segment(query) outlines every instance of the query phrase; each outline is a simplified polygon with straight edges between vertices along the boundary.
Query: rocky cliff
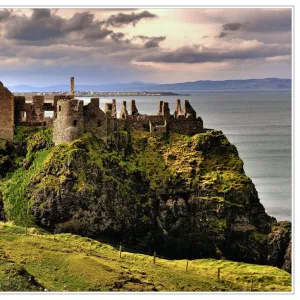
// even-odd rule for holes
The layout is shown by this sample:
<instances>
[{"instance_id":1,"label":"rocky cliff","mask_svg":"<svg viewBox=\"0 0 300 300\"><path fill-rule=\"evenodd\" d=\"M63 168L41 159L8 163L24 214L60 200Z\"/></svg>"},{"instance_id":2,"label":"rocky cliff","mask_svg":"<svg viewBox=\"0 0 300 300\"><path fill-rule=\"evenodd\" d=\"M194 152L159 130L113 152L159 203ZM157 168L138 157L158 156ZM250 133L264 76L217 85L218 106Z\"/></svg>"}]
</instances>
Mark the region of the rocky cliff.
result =
<instances>
[{"instance_id":1,"label":"rocky cliff","mask_svg":"<svg viewBox=\"0 0 300 300\"><path fill-rule=\"evenodd\" d=\"M267 214L259 200L254 184L246 175L236 147L230 143L221 131L208 131L191 137L175 134L163 137L151 137L148 132L140 131L130 132L117 132L110 137L107 144L88 133L72 143L52 147L50 129L33 131L23 129L16 137L16 142L7 153L0 152L1 184L0 211L2 198L4 205L5 217L23 225L33 223L50 231L69 232L125 244L140 250L155 251L160 254L172 258L193 258L212 257L263 264L270 264L290 271L290 256L291 224L287 222L278 222Z\"/></svg>"}]
</instances>

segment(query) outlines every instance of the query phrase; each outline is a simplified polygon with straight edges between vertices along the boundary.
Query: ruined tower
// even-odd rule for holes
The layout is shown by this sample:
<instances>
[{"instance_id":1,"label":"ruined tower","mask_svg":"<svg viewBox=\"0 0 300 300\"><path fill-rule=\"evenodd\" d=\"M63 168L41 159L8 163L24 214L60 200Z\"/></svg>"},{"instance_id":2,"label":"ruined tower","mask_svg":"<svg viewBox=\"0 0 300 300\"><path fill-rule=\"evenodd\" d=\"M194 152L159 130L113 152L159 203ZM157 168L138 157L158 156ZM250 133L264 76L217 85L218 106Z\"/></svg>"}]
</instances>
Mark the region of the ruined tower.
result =
<instances>
[{"instance_id":1,"label":"ruined tower","mask_svg":"<svg viewBox=\"0 0 300 300\"><path fill-rule=\"evenodd\" d=\"M131 116L133 116L139 113L138 112L136 105L135 100L131 100L131 113L130 111Z\"/></svg>"},{"instance_id":2,"label":"ruined tower","mask_svg":"<svg viewBox=\"0 0 300 300\"><path fill-rule=\"evenodd\" d=\"M175 112L174 113L174 117L177 118L182 114L181 107L181 103L180 99L177 99L176 104Z\"/></svg>"},{"instance_id":3,"label":"ruined tower","mask_svg":"<svg viewBox=\"0 0 300 300\"><path fill-rule=\"evenodd\" d=\"M162 115L163 111L163 101L159 101L158 104L158 115Z\"/></svg>"},{"instance_id":4,"label":"ruined tower","mask_svg":"<svg viewBox=\"0 0 300 300\"><path fill-rule=\"evenodd\" d=\"M38 95L34 95L32 98L33 101L34 111L35 116L34 117L35 121L42 122L44 119L44 96Z\"/></svg>"},{"instance_id":5,"label":"ruined tower","mask_svg":"<svg viewBox=\"0 0 300 300\"><path fill-rule=\"evenodd\" d=\"M115 99L112 99L112 112L111 116L114 118L117 118L116 101Z\"/></svg>"},{"instance_id":6,"label":"ruined tower","mask_svg":"<svg viewBox=\"0 0 300 300\"><path fill-rule=\"evenodd\" d=\"M120 117L118 118L123 119L127 119L128 117L128 112L126 106L126 101L123 101L122 108L121 107Z\"/></svg>"},{"instance_id":7,"label":"ruined tower","mask_svg":"<svg viewBox=\"0 0 300 300\"><path fill-rule=\"evenodd\" d=\"M71 142L79 137L83 133L84 129L83 100L66 99L68 100L58 100L57 105L57 117L53 124L54 125L53 130L53 140L56 145L64 143Z\"/></svg>"},{"instance_id":8,"label":"ruined tower","mask_svg":"<svg viewBox=\"0 0 300 300\"><path fill-rule=\"evenodd\" d=\"M74 77L70 77L70 95L74 96L75 95L74 84Z\"/></svg>"},{"instance_id":9,"label":"ruined tower","mask_svg":"<svg viewBox=\"0 0 300 300\"><path fill-rule=\"evenodd\" d=\"M183 112L182 112L185 117L188 118L196 119L196 112L193 108L189 102L189 100L185 100L183 108Z\"/></svg>"},{"instance_id":10,"label":"ruined tower","mask_svg":"<svg viewBox=\"0 0 300 300\"><path fill-rule=\"evenodd\" d=\"M12 93L6 88L3 85L1 81L0 82L0 104L1 108L0 121L0 138L6 139L12 141L14 136L14 97Z\"/></svg>"},{"instance_id":11,"label":"ruined tower","mask_svg":"<svg viewBox=\"0 0 300 300\"><path fill-rule=\"evenodd\" d=\"M170 113L169 104L168 102L163 102L162 111L162 115L163 113L164 120L169 121L170 117Z\"/></svg>"},{"instance_id":12,"label":"ruined tower","mask_svg":"<svg viewBox=\"0 0 300 300\"><path fill-rule=\"evenodd\" d=\"M104 110L105 114L109 117L112 117L113 105L112 103L105 103Z\"/></svg>"}]
</instances>

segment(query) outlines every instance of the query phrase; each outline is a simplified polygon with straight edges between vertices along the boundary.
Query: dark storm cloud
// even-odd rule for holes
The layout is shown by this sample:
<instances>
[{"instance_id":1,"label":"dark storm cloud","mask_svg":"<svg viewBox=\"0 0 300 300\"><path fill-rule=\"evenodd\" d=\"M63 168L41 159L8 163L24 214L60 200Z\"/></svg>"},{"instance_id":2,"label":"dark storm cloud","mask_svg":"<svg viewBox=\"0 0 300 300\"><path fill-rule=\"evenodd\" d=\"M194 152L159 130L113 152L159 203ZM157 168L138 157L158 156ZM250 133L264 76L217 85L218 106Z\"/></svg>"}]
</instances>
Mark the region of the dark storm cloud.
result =
<instances>
[{"instance_id":1,"label":"dark storm cloud","mask_svg":"<svg viewBox=\"0 0 300 300\"><path fill-rule=\"evenodd\" d=\"M159 52L147 55L141 56L137 61L144 62L176 63L187 63L189 64L194 63L215 62L219 62L231 60L244 59L251 59L271 57L286 55L291 55L291 45L273 44L266 44L255 41L241 45L237 45L236 47L231 47L231 49L221 48L215 48L203 47L199 50L195 47L189 47L187 46L179 48L173 51L165 52Z\"/></svg>"},{"instance_id":2,"label":"dark storm cloud","mask_svg":"<svg viewBox=\"0 0 300 300\"><path fill-rule=\"evenodd\" d=\"M243 25L244 24L238 23L227 23L222 26L224 31L235 31L240 29Z\"/></svg>"},{"instance_id":3,"label":"dark storm cloud","mask_svg":"<svg viewBox=\"0 0 300 300\"><path fill-rule=\"evenodd\" d=\"M111 15L105 22L106 25L116 27L122 27L122 26L131 24L134 26L140 21L143 19L152 19L157 17L158 16L147 11L142 11L144 12L138 13L132 12L131 14L119 13L115 15Z\"/></svg>"},{"instance_id":4,"label":"dark storm cloud","mask_svg":"<svg viewBox=\"0 0 300 300\"><path fill-rule=\"evenodd\" d=\"M137 35L139 36L134 36L133 40L134 39L141 39L144 43L144 47L149 49L150 48L155 48L159 47L159 43L165 40L166 38L166 36L163 36L151 37L143 35Z\"/></svg>"}]
</instances>

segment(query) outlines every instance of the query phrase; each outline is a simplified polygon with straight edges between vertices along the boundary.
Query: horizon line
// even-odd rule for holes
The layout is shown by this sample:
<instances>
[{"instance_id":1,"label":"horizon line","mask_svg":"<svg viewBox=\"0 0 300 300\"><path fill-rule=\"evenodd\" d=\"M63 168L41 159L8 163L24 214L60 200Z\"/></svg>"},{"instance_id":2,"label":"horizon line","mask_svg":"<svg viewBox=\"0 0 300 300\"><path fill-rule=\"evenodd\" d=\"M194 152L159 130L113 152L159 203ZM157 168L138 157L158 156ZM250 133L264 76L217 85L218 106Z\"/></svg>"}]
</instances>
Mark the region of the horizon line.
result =
<instances>
[{"instance_id":1,"label":"horizon line","mask_svg":"<svg viewBox=\"0 0 300 300\"><path fill-rule=\"evenodd\" d=\"M77 86L86 85L92 86L107 85L125 85L137 83L141 83L149 85L165 85L180 84L185 83L206 82L216 82L237 81L258 80L275 79L288 80L292 80L292 78L271 77L266 77L264 78L257 78L237 79L232 79L216 80L200 79L202 80L188 81L179 82L167 83L145 82L139 80L135 81L127 82L119 83L121 82L108 83L90 84L86 83L81 84L77 84ZM8 85L7 87L27 86L39 88L40 87L48 87L59 86L68 85L68 83L64 83L62 84L55 84L43 86L37 85L39 86L33 86L29 84L24 84Z\"/></svg>"}]
</instances>

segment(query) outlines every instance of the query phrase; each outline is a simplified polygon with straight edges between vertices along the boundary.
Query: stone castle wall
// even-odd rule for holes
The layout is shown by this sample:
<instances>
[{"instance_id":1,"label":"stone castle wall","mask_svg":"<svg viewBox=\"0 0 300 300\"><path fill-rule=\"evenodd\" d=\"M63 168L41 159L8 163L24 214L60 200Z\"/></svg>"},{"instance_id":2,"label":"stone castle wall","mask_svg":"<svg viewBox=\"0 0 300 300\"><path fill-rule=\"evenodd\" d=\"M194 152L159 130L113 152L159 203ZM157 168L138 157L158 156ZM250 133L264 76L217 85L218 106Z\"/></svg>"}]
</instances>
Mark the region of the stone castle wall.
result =
<instances>
[{"instance_id":1,"label":"stone castle wall","mask_svg":"<svg viewBox=\"0 0 300 300\"><path fill-rule=\"evenodd\" d=\"M0 103L1 107L0 116L0 138L6 139L10 141L13 140L14 134L14 97L12 93L6 88L3 85L1 81L0 83Z\"/></svg>"},{"instance_id":2,"label":"stone castle wall","mask_svg":"<svg viewBox=\"0 0 300 300\"><path fill-rule=\"evenodd\" d=\"M203 122L201 118L199 117L196 119L178 119L172 118L170 121L169 126L169 130L173 132L180 133L178 134L193 135L202 132L203 132Z\"/></svg>"},{"instance_id":3,"label":"stone castle wall","mask_svg":"<svg viewBox=\"0 0 300 300\"><path fill-rule=\"evenodd\" d=\"M192 135L198 133L203 132L203 122L201 118L196 116L196 111L193 109L188 100L185 100L182 108L179 98L177 101L174 114L170 114L169 102L158 101L158 113L153 115L139 114L135 100L131 100L130 107L130 112L128 112L126 101L123 101L119 117L117 117L117 112L116 101L114 98L111 103L105 103L105 108L103 112L100 108L100 98L92 98L89 104L84 105L82 100L74 99L74 77L70 78L70 94L55 95L52 102L45 102L45 97L42 95L33 95L31 103L27 103L24 96L15 96L0 83L0 99L3 112L0 113L0 137L12 140L14 132L14 125L25 126L53 126L53 140L56 145L63 143L70 142L76 139L86 130L107 141L108 136L117 131L145 130L154 135L159 135L164 134L170 131L181 134ZM53 112L53 116L49 118L45 113L50 111Z\"/></svg>"},{"instance_id":4,"label":"stone castle wall","mask_svg":"<svg viewBox=\"0 0 300 300\"><path fill-rule=\"evenodd\" d=\"M92 98L90 103L84 106L84 122L85 130L86 130L95 134L99 138L103 137L105 139L107 135L108 131L107 115L100 109L100 99L98 98Z\"/></svg>"}]
</instances>

